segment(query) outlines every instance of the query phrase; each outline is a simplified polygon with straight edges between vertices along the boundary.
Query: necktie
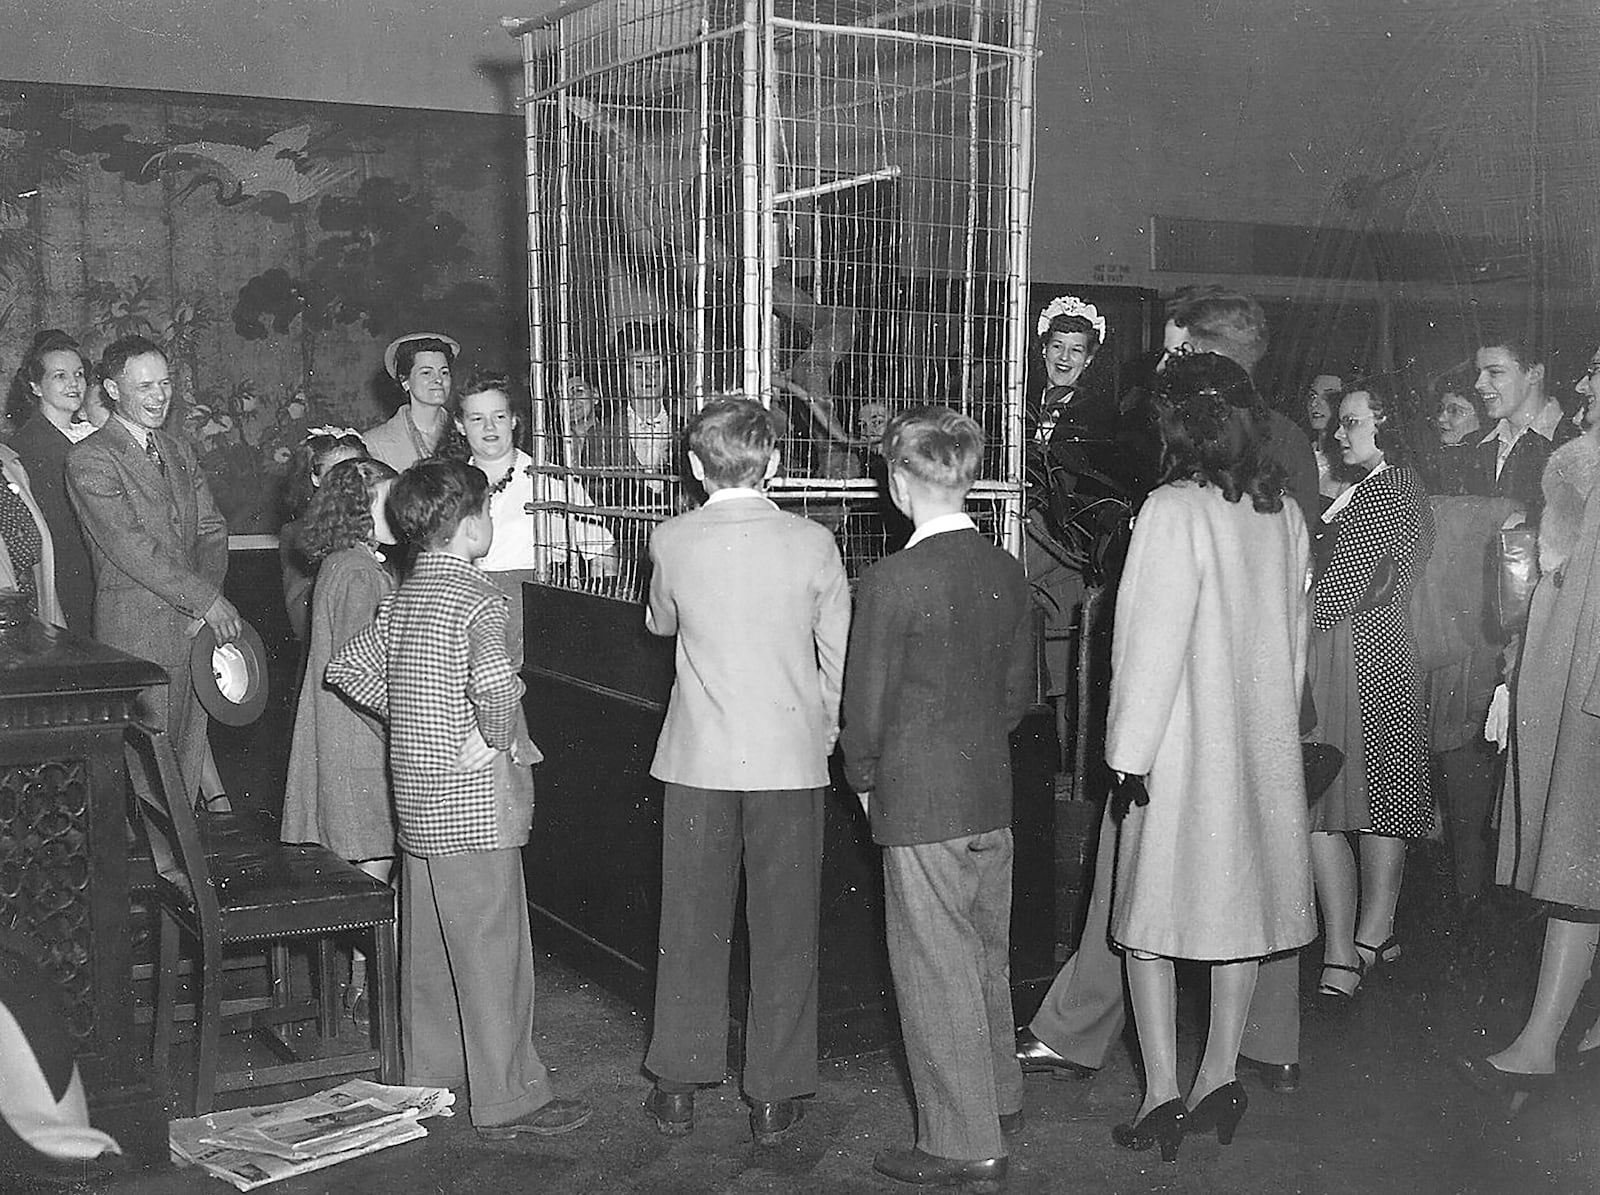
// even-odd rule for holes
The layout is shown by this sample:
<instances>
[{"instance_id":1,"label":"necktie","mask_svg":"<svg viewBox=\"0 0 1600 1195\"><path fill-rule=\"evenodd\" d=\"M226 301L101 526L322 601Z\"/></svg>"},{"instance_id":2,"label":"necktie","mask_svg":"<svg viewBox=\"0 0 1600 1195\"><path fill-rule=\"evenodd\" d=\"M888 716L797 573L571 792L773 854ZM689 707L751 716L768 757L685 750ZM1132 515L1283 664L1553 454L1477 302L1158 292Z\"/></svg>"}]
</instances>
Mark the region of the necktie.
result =
<instances>
[{"instance_id":1,"label":"necktie","mask_svg":"<svg viewBox=\"0 0 1600 1195\"><path fill-rule=\"evenodd\" d=\"M146 454L151 463L162 476L166 476L166 467L153 433L146 438L145 447Z\"/></svg>"}]
</instances>

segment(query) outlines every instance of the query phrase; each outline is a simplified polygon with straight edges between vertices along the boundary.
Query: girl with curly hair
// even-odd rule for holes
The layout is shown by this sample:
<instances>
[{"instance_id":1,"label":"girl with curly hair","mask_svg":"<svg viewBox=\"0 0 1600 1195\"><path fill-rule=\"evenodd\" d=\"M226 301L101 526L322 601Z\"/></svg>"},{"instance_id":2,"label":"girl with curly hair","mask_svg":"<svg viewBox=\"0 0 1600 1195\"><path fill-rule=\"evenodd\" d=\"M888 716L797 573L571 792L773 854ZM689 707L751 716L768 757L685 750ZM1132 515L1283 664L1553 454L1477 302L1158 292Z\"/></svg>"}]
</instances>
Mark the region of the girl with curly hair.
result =
<instances>
[{"instance_id":1,"label":"girl with curly hair","mask_svg":"<svg viewBox=\"0 0 1600 1195\"><path fill-rule=\"evenodd\" d=\"M301 540L302 520L326 473L342 461L368 457L362 437L354 429L329 427L312 428L292 453L283 491L283 503L288 520L279 531L280 555L286 613L296 640L303 644L307 639L310 599L314 568L306 556Z\"/></svg>"},{"instance_id":2,"label":"girl with curly hair","mask_svg":"<svg viewBox=\"0 0 1600 1195\"><path fill-rule=\"evenodd\" d=\"M310 608L308 653L293 730L280 837L284 842L322 844L382 881L389 878L395 856L395 828L386 762L386 734L381 721L345 701L322 681L329 659L374 618L379 603L397 587L378 547L396 542L384 510L396 473L382 462L361 457L336 464L324 477L304 517L299 540L315 573ZM359 1017L365 985L365 958L356 953L345 1007Z\"/></svg>"},{"instance_id":3,"label":"girl with curly hair","mask_svg":"<svg viewBox=\"0 0 1600 1195\"><path fill-rule=\"evenodd\" d=\"M378 552L379 545L395 542L383 509L396 474L380 461L358 459L340 463L329 472L306 513L301 540L316 572L310 610L309 654L299 699L290 754L281 836L284 842L317 842L361 866L367 873L386 879L394 852L394 831L386 773L384 732L381 723L353 707L322 682L326 663L356 632L372 621L380 601L397 587Z\"/></svg>"}]
</instances>

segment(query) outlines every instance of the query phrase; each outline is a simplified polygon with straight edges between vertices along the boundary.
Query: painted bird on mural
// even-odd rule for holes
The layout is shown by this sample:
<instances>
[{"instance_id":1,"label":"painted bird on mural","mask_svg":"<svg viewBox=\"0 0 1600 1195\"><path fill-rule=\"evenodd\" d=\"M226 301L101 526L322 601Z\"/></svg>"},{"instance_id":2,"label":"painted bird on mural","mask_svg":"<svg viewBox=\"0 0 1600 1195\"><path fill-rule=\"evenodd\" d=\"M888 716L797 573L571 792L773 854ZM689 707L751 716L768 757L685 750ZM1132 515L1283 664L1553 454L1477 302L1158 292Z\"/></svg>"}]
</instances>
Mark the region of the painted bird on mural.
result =
<instances>
[{"instance_id":1,"label":"painted bird on mural","mask_svg":"<svg viewBox=\"0 0 1600 1195\"><path fill-rule=\"evenodd\" d=\"M355 168L336 168L325 163L313 162L307 150L312 134L312 125L304 124L276 132L257 150L222 142L198 141L174 146L149 158L143 169L147 172L158 163L162 169L191 170L198 172L176 197L180 200L207 183L215 185L217 203L227 207L279 194L292 206L310 201L356 173Z\"/></svg>"}]
</instances>

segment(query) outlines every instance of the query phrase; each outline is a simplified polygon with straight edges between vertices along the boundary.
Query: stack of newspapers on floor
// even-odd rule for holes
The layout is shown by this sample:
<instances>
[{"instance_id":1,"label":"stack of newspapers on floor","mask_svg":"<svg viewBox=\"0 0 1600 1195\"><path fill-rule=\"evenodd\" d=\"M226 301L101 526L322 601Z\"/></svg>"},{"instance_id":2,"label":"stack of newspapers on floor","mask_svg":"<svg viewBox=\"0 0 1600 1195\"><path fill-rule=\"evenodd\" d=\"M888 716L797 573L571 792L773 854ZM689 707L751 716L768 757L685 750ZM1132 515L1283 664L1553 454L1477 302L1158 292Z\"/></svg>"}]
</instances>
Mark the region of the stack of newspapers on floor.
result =
<instances>
[{"instance_id":1,"label":"stack of newspapers on floor","mask_svg":"<svg viewBox=\"0 0 1600 1195\"><path fill-rule=\"evenodd\" d=\"M447 1088L388 1086L355 1079L318 1094L276 1104L220 1112L171 1122L169 1140L172 1159L178 1166L195 1165L245 1191L292 1176L312 1171L428 1135L420 1120L434 1115L453 1116L454 1094Z\"/></svg>"}]
</instances>

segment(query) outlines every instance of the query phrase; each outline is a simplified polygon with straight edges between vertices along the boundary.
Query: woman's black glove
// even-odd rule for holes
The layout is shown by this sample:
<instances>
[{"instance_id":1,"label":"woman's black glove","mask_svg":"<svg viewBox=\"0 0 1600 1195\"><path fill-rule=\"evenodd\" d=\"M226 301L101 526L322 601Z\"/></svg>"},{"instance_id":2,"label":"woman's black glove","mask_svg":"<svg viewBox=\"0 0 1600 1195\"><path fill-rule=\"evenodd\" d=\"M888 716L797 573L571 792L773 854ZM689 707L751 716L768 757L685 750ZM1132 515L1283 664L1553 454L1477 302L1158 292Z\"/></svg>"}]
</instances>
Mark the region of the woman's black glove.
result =
<instances>
[{"instance_id":1,"label":"woman's black glove","mask_svg":"<svg viewBox=\"0 0 1600 1195\"><path fill-rule=\"evenodd\" d=\"M1130 807L1148 805L1150 800L1144 777L1140 775L1125 775L1118 780L1111 793L1112 811L1115 820L1120 821L1125 817Z\"/></svg>"}]
</instances>

